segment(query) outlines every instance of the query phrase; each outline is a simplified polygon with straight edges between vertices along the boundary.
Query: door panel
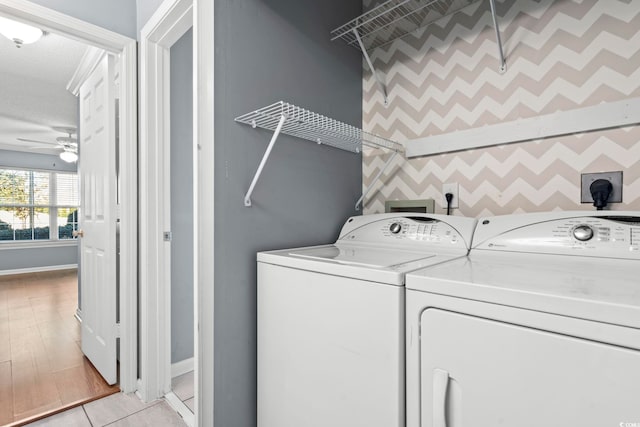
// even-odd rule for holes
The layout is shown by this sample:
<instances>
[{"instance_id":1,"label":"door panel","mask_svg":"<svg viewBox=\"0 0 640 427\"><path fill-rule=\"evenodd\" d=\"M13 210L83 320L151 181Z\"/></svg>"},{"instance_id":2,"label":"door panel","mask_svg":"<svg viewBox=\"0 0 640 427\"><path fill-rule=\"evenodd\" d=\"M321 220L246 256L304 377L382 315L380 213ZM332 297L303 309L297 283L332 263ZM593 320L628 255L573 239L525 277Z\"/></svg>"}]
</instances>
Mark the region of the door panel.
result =
<instances>
[{"instance_id":1,"label":"door panel","mask_svg":"<svg viewBox=\"0 0 640 427\"><path fill-rule=\"evenodd\" d=\"M116 176L115 153L115 98L113 57L105 55L99 65L80 88L80 157L79 172L82 191L80 226L85 235L81 238L81 293L83 313L82 336L82 350L109 384L117 383L116 324L116 196L115 192Z\"/></svg>"},{"instance_id":2,"label":"door panel","mask_svg":"<svg viewBox=\"0 0 640 427\"><path fill-rule=\"evenodd\" d=\"M426 309L421 316L420 372L421 380L421 427L508 426L528 427L578 425L584 427L617 426L621 423L640 421L640 368L640 352L587 340L436 309ZM442 384L443 378L448 378L446 384Z\"/></svg>"}]
</instances>

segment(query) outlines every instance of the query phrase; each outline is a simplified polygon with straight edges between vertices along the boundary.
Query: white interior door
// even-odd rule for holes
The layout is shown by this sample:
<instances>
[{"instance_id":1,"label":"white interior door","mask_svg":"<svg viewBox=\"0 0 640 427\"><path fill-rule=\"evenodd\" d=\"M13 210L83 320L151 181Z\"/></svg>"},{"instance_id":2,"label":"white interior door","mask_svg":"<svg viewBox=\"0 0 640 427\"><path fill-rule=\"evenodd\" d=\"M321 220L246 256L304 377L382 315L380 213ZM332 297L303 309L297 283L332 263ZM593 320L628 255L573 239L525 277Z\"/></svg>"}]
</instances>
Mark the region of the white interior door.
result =
<instances>
[{"instance_id":1,"label":"white interior door","mask_svg":"<svg viewBox=\"0 0 640 427\"><path fill-rule=\"evenodd\" d=\"M116 230L115 99L114 78L114 58L110 55L105 55L97 67L82 85L80 89L80 153L79 176L82 190L80 224L84 236L80 239L81 249L81 298L83 314L82 333L82 351L109 384L117 383L116 350Z\"/></svg>"}]
</instances>

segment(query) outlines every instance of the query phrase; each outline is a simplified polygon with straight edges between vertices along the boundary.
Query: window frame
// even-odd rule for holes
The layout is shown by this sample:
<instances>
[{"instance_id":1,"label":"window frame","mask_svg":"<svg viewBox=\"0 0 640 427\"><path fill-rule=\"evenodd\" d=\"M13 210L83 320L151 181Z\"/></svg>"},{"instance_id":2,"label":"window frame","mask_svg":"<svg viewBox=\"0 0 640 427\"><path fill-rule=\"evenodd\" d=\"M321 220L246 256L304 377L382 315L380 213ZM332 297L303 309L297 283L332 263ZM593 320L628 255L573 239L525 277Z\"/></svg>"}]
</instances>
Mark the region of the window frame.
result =
<instances>
[{"instance_id":1,"label":"window frame","mask_svg":"<svg viewBox=\"0 0 640 427\"><path fill-rule=\"evenodd\" d=\"M32 247L40 246L44 247L77 245L77 238L59 239L58 216L59 209L80 209L80 191L78 182L78 205L57 205L57 175L75 175L76 179L80 179L77 171L53 170L34 168L8 166L2 165L0 171L22 171L30 173L29 182L30 191L29 196L30 203L26 204L16 204L0 203L0 208L26 208L30 209L31 235L31 239L26 240L0 240L0 248L6 248L10 247L14 248L27 246ZM34 230L36 228L34 222L35 208L47 208L49 217L49 239L35 239ZM34 173L48 174L48 204L35 204ZM77 222L74 230L78 228Z\"/></svg>"}]
</instances>

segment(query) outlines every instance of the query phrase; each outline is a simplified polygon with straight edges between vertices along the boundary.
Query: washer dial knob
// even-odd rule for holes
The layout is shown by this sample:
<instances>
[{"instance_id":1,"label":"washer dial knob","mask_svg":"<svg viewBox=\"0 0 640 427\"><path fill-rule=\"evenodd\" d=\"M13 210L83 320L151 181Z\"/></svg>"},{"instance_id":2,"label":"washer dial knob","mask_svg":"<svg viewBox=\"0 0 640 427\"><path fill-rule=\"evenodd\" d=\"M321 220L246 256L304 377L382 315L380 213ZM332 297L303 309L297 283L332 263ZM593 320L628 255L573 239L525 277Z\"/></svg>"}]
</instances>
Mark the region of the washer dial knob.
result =
<instances>
[{"instance_id":1,"label":"washer dial knob","mask_svg":"<svg viewBox=\"0 0 640 427\"><path fill-rule=\"evenodd\" d=\"M582 241L587 241L593 238L594 234L593 230L590 226L586 225L582 225L575 227L573 230L573 235L577 240Z\"/></svg>"},{"instance_id":2,"label":"washer dial knob","mask_svg":"<svg viewBox=\"0 0 640 427\"><path fill-rule=\"evenodd\" d=\"M392 224L391 225L389 228L390 232L394 234L398 234L401 230L402 229L402 225L400 223L396 222Z\"/></svg>"}]
</instances>

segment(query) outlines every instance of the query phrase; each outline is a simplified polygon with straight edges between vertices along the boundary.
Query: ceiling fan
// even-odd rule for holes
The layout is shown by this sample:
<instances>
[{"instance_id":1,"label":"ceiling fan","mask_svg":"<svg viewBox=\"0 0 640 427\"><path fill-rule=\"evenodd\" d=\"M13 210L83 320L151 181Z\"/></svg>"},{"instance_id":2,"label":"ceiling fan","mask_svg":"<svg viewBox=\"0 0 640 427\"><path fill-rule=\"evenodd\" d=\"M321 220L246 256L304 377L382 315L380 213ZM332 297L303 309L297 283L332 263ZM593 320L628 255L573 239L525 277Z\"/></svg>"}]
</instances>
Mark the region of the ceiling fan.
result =
<instances>
[{"instance_id":1,"label":"ceiling fan","mask_svg":"<svg viewBox=\"0 0 640 427\"><path fill-rule=\"evenodd\" d=\"M65 133L69 136L60 136L55 139L55 141L44 141L25 138L16 138L20 141L47 145L54 149L60 149L64 150L60 154L61 159L67 162L75 162L78 158L78 146L77 139L73 136L78 130L74 127L53 127L53 130ZM41 146L31 146L30 149L36 150L46 148Z\"/></svg>"}]
</instances>

